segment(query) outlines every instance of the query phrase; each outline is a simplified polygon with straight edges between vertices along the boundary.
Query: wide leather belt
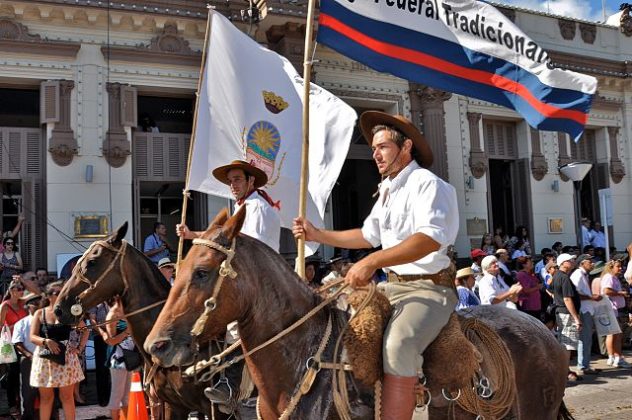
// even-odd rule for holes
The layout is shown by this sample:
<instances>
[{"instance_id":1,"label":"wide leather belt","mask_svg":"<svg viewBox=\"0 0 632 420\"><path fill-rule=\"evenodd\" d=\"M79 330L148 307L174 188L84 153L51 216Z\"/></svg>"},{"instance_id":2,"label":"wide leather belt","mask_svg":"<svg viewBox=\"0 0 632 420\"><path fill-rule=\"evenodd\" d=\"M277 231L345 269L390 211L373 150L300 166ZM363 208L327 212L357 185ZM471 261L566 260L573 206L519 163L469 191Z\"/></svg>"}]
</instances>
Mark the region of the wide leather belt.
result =
<instances>
[{"instance_id":1,"label":"wide leather belt","mask_svg":"<svg viewBox=\"0 0 632 420\"><path fill-rule=\"evenodd\" d=\"M406 282L418 280L430 280L437 285L455 289L454 281L456 273L456 269L452 263L448 268L442 270L434 274L425 274L403 275L399 275L391 271L387 272L387 278L388 282Z\"/></svg>"}]
</instances>

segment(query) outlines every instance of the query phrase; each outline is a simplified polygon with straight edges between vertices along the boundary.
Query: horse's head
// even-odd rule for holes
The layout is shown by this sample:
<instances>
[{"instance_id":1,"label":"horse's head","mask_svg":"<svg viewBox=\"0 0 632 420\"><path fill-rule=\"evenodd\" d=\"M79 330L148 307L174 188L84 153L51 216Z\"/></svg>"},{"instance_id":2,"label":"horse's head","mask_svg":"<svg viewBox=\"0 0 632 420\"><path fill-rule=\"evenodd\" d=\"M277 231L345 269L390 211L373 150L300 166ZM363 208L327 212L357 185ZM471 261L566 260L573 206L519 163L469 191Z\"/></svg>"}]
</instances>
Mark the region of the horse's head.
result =
<instances>
[{"instance_id":1,"label":"horse's head","mask_svg":"<svg viewBox=\"0 0 632 420\"><path fill-rule=\"evenodd\" d=\"M230 219L226 208L219 213L200 238L194 239L194 245L180 264L175 281L166 303L145 342L145 350L153 356L154 360L164 366L185 365L193 363L195 338L203 342L223 336L229 323L238 319L241 312L240 305L240 298L235 281L236 273L233 263L236 240L245 219L245 205Z\"/></svg>"},{"instance_id":2,"label":"horse's head","mask_svg":"<svg viewBox=\"0 0 632 420\"><path fill-rule=\"evenodd\" d=\"M123 265L127 243L123 239L127 231L128 224L126 222L105 240L93 242L77 263L70 279L66 282L59 295L55 309L55 314L62 323L73 324L85 311L110 298L123 293L126 287L124 278Z\"/></svg>"}]
</instances>

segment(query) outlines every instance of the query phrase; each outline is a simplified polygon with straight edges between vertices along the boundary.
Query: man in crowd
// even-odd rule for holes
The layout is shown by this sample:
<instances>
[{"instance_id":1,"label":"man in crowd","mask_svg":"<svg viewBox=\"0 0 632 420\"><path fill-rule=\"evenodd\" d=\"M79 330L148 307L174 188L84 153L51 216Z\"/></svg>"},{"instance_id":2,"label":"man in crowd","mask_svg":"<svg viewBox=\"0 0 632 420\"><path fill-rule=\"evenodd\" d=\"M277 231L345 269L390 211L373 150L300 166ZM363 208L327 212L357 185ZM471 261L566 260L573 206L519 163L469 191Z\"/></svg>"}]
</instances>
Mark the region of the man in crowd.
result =
<instances>
[{"instance_id":1,"label":"man in crowd","mask_svg":"<svg viewBox=\"0 0 632 420\"><path fill-rule=\"evenodd\" d=\"M590 230L591 223L590 219L583 217L581 219L581 226L582 242L581 244L582 248L587 245L590 245L593 238L592 239L591 228Z\"/></svg>"},{"instance_id":2,"label":"man in crowd","mask_svg":"<svg viewBox=\"0 0 632 420\"><path fill-rule=\"evenodd\" d=\"M170 251L173 249L166 240L167 230L165 225L160 222L155 222L153 233L147 236L144 242L143 252L152 261L157 264L162 258L169 257Z\"/></svg>"},{"instance_id":3,"label":"man in crowd","mask_svg":"<svg viewBox=\"0 0 632 420\"><path fill-rule=\"evenodd\" d=\"M360 126L373 151L373 158L382 177L377 200L361 228L343 231L331 231L314 227L310 222L302 218L295 219L293 229L295 237L304 236L306 240L349 249L375 248L381 245L383 249L372 253L352 266L345 277L352 287L363 286L370 282L376 270L383 268L388 274L389 283L379 283L394 306L396 315L391 318L384 334L383 365L385 371L382 396L382 419L411 419L415 406L415 389L419 382L418 375L423 363L421 355L446 324L457 302L454 286L454 269L447 254L448 247L455 242L459 224L458 205L454 188L427 169L432 163L432 152L425 138L414 125L403 116L393 116L379 111L367 111L360 116Z\"/></svg>"},{"instance_id":4,"label":"man in crowd","mask_svg":"<svg viewBox=\"0 0 632 420\"><path fill-rule=\"evenodd\" d=\"M494 305L498 304L511 309L517 309L518 294L522 291L522 287L518 282L509 287L499 274L500 270L498 260L495 256L486 256L482 262L483 276L479 283L479 294L482 305Z\"/></svg>"},{"instance_id":5,"label":"man in crowd","mask_svg":"<svg viewBox=\"0 0 632 420\"><path fill-rule=\"evenodd\" d=\"M171 262L170 257L165 257L158 262L158 266L159 270L163 275L170 285L173 285L175 269L175 264Z\"/></svg>"},{"instance_id":6,"label":"man in crowd","mask_svg":"<svg viewBox=\"0 0 632 420\"><path fill-rule=\"evenodd\" d=\"M601 254L605 253L606 245L605 233L604 232L602 226L600 222L594 222L594 226L592 232L591 230L592 239L591 243L597 253ZM600 255L603 258L604 257Z\"/></svg>"},{"instance_id":7,"label":"man in crowd","mask_svg":"<svg viewBox=\"0 0 632 420\"><path fill-rule=\"evenodd\" d=\"M590 368L592 342L594 306L593 302L601 300L603 296L593 294L590 287L589 274L594 267L591 254L582 254L577 259L577 269L571 274L570 279L576 288L580 298L580 317L582 324L577 350L577 369L584 374L597 374L598 370Z\"/></svg>"},{"instance_id":8,"label":"man in crowd","mask_svg":"<svg viewBox=\"0 0 632 420\"><path fill-rule=\"evenodd\" d=\"M35 403L38 393L38 389L30 386L30 381L31 365L34 351L36 346L30 341L30 330L34 312L39 308L41 297L39 294L29 293L23 296L22 300L25 302L29 315L17 321L14 325L13 329L12 342L17 350L22 356L20 360L20 382L21 418L23 420L34 420L38 417L35 414Z\"/></svg>"},{"instance_id":9,"label":"man in crowd","mask_svg":"<svg viewBox=\"0 0 632 420\"><path fill-rule=\"evenodd\" d=\"M339 256L331 259L327 264L331 271L320 281L324 284L333 281L342 276L342 270L344 266L346 261L343 257Z\"/></svg>"},{"instance_id":10,"label":"man in crowd","mask_svg":"<svg viewBox=\"0 0 632 420\"><path fill-rule=\"evenodd\" d=\"M548 261L547 256L553 252L550 248L542 248L540 253L541 257L541 258L535 265L534 269L534 273L540 277L540 281L542 278L541 274L545 266Z\"/></svg>"},{"instance_id":11,"label":"man in crowd","mask_svg":"<svg viewBox=\"0 0 632 420\"><path fill-rule=\"evenodd\" d=\"M40 267L38 268L37 268L35 272L37 277L37 282L40 289L44 292L49 280L48 270L46 268Z\"/></svg>"},{"instance_id":12,"label":"man in crowd","mask_svg":"<svg viewBox=\"0 0 632 420\"><path fill-rule=\"evenodd\" d=\"M575 286L569 276L575 265L575 257L567 253L562 253L557 258L558 271L553 275L553 287L554 301L556 305L556 321L559 331L559 339L561 344L566 348L570 362L570 354L572 350L577 350L579 338L583 324L579 313L580 305L580 296ZM569 381L576 381L582 379L569 369L568 376Z\"/></svg>"},{"instance_id":13,"label":"man in crowd","mask_svg":"<svg viewBox=\"0 0 632 420\"><path fill-rule=\"evenodd\" d=\"M511 256L507 250L502 248L497 250L495 254L497 261L499 269L498 276L503 280L505 284L509 286L513 285L516 281L511 271L508 266L511 260Z\"/></svg>"}]
</instances>

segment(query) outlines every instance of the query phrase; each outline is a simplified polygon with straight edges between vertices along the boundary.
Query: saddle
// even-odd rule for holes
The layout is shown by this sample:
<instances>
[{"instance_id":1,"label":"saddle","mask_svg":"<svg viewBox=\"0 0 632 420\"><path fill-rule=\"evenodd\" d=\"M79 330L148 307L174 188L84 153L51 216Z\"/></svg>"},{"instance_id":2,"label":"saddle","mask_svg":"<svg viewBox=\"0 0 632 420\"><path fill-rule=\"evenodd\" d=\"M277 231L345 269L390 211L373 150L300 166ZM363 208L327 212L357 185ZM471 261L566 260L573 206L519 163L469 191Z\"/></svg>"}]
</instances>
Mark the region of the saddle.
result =
<instances>
[{"instance_id":1,"label":"saddle","mask_svg":"<svg viewBox=\"0 0 632 420\"><path fill-rule=\"evenodd\" d=\"M482 371L483 353L486 357L491 353L497 353L496 348L504 348L508 356L508 350L498 335L489 327L477 320L475 322L453 313L447 323L436 338L424 352L424 374L429 388L441 392L455 393L463 389L472 388L473 380ZM355 379L367 386L371 386L383 377L382 358L383 334L392 312L390 302L382 293L376 293L374 297L350 322L343 340L349 362L352 366ZM348 296L347 300L352 308L357 309L364 300L368 292L364 290L356 290ZM479 339L482 331L486 340ZM495 384L498 388L502 384Z\"/></svg>"}]
</instances>

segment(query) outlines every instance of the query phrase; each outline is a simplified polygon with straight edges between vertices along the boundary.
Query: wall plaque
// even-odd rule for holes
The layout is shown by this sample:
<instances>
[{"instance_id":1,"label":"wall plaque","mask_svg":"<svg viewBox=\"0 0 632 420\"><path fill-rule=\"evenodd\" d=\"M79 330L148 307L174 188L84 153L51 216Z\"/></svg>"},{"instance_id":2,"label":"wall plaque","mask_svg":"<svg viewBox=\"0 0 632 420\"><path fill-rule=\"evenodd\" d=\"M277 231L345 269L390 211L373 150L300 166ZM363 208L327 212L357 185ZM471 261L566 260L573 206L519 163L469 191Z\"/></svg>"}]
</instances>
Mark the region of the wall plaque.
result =
<instances>
[{"instance_id":1,"label":"wall plaque","mask_svg":"<svg viewBox=\"0 0 632 420\"><path fill-rule=\"evenodd\" d=\"M479 241L483 235L488 232L487 227L487 220L476 217L471 219L466 219L466 227L468 236L479 236Z\"/></svg>"},{"instance_id":2,"label":"wall plaque","mask_svg":"<svg viewBox=\"0 0 632 420\"><path fill-rule=\"evenodd\" d=\"M102 238L108 236L108 219L106 215L81 215L77 216L74 216L74 238Z\"/></svg>"},{"instance_id":3,"label":"wall plaque","mask_svg":"<svg viewBox=\"0 0 632 420\"><path fill-rule=\"evenodd\" d=\"M549 218L547 219L548 223L548 233L557 234L564 233L564 226L563 219L561 218Z\"/></svg>"}]
</instances>

